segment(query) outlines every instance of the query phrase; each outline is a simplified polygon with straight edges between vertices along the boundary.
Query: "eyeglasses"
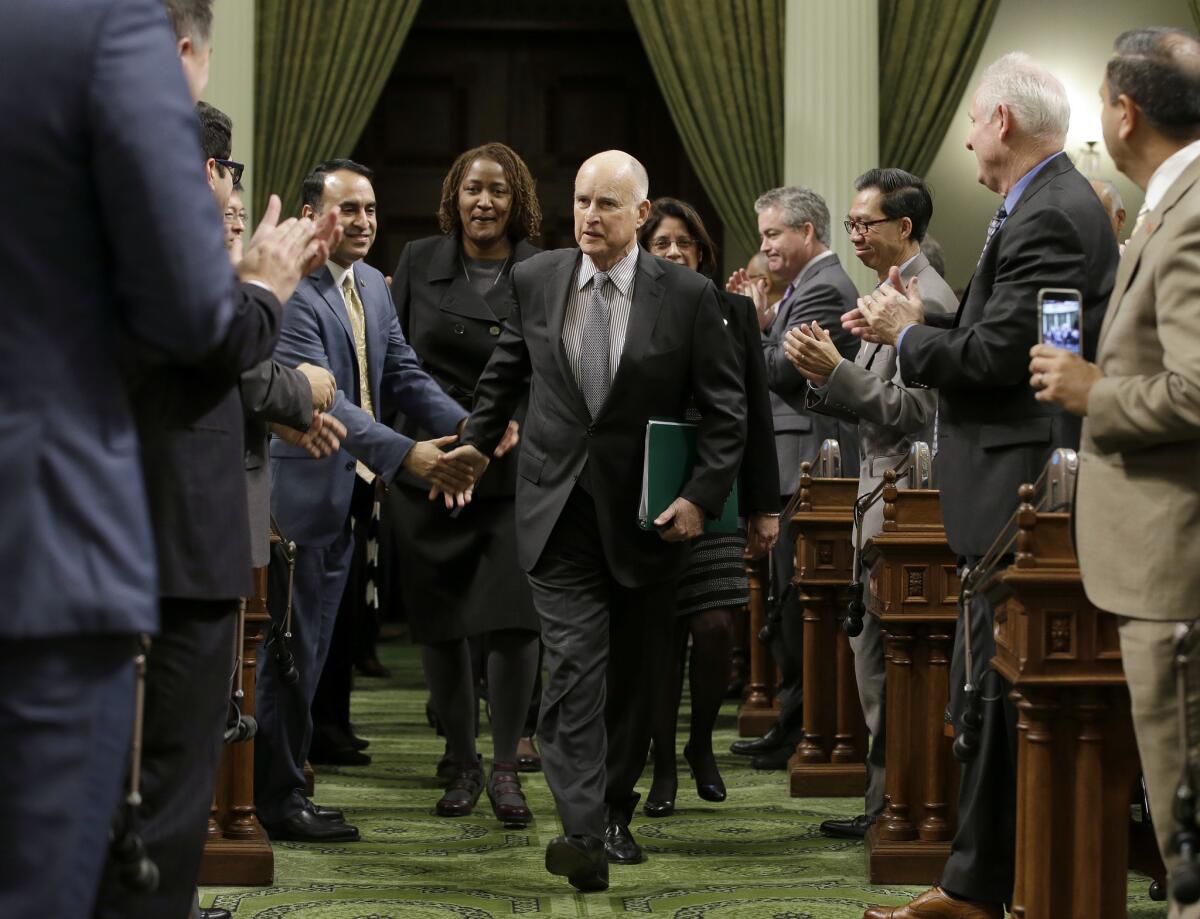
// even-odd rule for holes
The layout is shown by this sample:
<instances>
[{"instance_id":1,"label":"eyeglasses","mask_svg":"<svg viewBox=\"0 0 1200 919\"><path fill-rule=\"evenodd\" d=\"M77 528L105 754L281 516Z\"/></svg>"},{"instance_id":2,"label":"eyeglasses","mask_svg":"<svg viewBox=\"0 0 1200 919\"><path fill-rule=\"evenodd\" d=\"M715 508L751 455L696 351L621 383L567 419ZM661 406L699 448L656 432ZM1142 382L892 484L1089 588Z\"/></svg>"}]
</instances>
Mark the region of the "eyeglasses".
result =
<instances>
[{"instance_id":1,"label":"eyeglasses","mask_svg":"<svg viewBox=\"0 0 1200 919\"><path fill-rule=\"evenodd\" d=\"M226 159L214 158L216 164L230 171L232 175L232 180L234 185L238 184L241 180L245 167L243 163Z\"/></svg>"},{"instance_id":2,"label":"eyeglasses","mask_svg":"<svg viewBox=\"0 0 1200 919\"><path fill-rule=\"evenodd\" d=\"M234 210L236 209L226 209L223 214L224 221L231 224L239 222L245 224L247 220L247 211L244 209Z\"/></svg>"},{"instance_id":3,"label":"eyeglasses","mask_svg":"<svg viewBox=\"0 0 1200 919\"><path fill-rule=\"evenodd\" d=\"M694 250L699 243L696 239L688 237L679 237L675 238L665 237L657 237L650 242L650 247L651 251L657 254L667 252L673 243L682 252L686 252Z\"/></svg>"},{"instance_id":4,"label":"eyeglasses","mask_svg":"<svg viewBox=\"0 0 1200 919\"><path fill-rule=\"evenodd\" d=\"M876 225L894 220L896 218L883 218L867 221L856 220L847 218L843 221L843 225L848 235L852 235L857 232L860 235L866 236L872 227Z\"/></svg>"}]
</instances>

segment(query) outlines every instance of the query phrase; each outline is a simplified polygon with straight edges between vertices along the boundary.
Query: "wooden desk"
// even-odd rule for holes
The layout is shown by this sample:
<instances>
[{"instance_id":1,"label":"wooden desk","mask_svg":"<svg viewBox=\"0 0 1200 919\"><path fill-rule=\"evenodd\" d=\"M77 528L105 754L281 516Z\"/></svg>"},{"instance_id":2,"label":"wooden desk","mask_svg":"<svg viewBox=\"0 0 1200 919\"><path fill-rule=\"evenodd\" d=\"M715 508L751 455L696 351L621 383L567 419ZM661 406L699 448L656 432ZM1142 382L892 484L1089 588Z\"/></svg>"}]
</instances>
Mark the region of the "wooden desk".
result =
<instances>
[{"instance_id":1,"label":"wooden desk","mask_svg":"<svg viewBox=\"0 0 1200 919\"><path fill-rule=\"evenodd\" d=\"M956 827L959 767L952 754L950 738L944 732L944 714L949 698L949 668L958 611L959 583L956 560L947 543L936 489L897 489L894 474L889 472L883 493L883 531L864 545L864 565L872 572L868 613L878 618L885 632L886 690L886 779L885 810L866 838L869 880L873 884L934 884L940 877Z\"/></svg>"},{"instance_id":2,"label":"wooden desk","mask_svg":"<svg viewBox=\"0 0 1200 919\"><path fill-rule=\"evenodd\" d=\"M1161 880L1164 871L1155 851L1130 851L1130 798L1140 767L1134 740L1115 617L1092 606L1085 596L1071 541L1069 513L1039 513L1032 505L1033 487L1022 486L1015 561L1000 577L1011 594L996 610L995 628L997 652L992 666L1014 685L1013 696L1019 712L1016 877L1012 915L1021 919L1080 916L1090 919L1117 919L1126 915L1127 868L1131 865Z\"/></svg>"},{"instance_id":3,"label":"wooden desk","mask_svg":"<svg viewBox=\"0 0 1200 919\"><path fill-rule=\"evenodd\" d=\"M803 737L789 763L790 795L807 797L858 796L865 794L867 734L855 681L852 650L841 625L845 610L847 587L852 578L853 546L851 540L854 504L858 495L858 479L813 477L808 463L801 465L799 504L790 524L796 545L794 582L803 620Z\"/></svg>"},{"instance_id":4,"label":"wooden desk","mask_svg":"<svg viewBox=\"0 0 1200 919\"><path fill-rule=\"evenodd\" d=\"M274 867L271 844L255 813L254 802L254 743L252 739L242 743L228 744L223 748L216 786L216 798L200 869L199 884L209 886L264 886L272 883ZM254 596L247 599L246 624L242 642L242 667L244 696L241 707L244 715L254 716L257 649L270 623L266 605L266 568L253 569Z\"/></svg>"}]
</instances>

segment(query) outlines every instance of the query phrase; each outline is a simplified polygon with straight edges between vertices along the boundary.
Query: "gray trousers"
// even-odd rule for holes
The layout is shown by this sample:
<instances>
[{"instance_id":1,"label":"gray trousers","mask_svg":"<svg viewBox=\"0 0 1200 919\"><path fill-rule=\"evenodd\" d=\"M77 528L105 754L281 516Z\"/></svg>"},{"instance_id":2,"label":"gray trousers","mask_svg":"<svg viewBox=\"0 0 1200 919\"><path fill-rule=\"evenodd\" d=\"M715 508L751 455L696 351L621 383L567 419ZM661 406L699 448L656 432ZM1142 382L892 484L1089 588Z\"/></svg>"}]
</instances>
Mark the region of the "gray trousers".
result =
<instances>
[{"instance_id":1,"label":"gray trousers","mask_svg":"<svg viewBox=\"0 0 1200 919\"><path fill-rule=\"evenodd\" d=\"M863 630L858 636L848 639L854 655L855 676L861 705L869 735L869 748L866 760L867 772L867 789L865 799L865 815L878 817L883 811L886 785L885 762L886 738L885 648L883 627L875 616L868 614L863 617ZM869 594L870 571L863 571L864 604Z\"/></svg>"},{"instance_id":2,"label":"gray trousers","mask_svg":"<svg viewBox=\"0 0 1200 919\"><path fill-rule=\"evenodd\" d=\"M781 608L773 626L773 636L769 646L772 656L780 671L781 681L777 691L780 707L778 721L791 741L798 743L802 736L803 716L803 622L795 591L787 591L794 572L795 539L788 533L786 522L781 522L781 534L771 555L772 569L771 585L776 602ZM789 597L786 603L782 602L786 593ZM751 641L758 641L757 636L751 636Z\"/></svg>"},{"instance_id":3,"label":"gray trousers","mask_svg":"<svg viewBox=\"0 0 1200 919\"><path fill-rule=\"evenodd\" d=\"M665 666L674 614L675 580L638 589L624 588L612 578L603 550L592 497L576 486L528 579L540 621L546 671L538 729L544 769L566 834L601 838L607 821L628 823L639 798L633 790L646 763L652 724L652 670Z\"/></svg>"}]
</instances>

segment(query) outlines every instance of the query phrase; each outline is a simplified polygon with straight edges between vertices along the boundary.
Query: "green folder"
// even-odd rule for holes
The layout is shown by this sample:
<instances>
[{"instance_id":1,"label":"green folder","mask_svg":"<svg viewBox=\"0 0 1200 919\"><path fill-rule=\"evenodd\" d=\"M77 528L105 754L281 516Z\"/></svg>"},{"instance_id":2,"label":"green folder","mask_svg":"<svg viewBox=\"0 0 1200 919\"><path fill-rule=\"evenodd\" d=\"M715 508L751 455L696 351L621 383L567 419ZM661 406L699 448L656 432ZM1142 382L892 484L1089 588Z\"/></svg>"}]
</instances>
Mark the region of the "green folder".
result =
<instances>
[{"instance_id":1,"label":"green folder","mask_svg":"<svg viewBox=\"0 0 1200 919\"><path fill-rule=\"evenodd\" d=\"M639 504L638 525L645 530L654 529L653 521L679 496L690 477L696 458L697 425L689 422L653 419L647 423L641 496ZM705 531L709 533L733 533L738 531L738 489L736 479L719 518L706 520Z\"/></svg>"}]
</instances>

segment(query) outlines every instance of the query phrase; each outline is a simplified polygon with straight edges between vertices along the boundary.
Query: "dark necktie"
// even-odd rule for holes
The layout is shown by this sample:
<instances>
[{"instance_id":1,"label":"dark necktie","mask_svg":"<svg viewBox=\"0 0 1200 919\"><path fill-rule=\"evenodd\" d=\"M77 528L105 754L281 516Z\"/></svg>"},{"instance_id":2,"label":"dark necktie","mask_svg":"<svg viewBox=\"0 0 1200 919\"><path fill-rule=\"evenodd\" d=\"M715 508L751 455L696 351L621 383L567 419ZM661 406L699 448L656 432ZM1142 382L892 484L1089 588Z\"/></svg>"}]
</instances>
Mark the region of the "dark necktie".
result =
<instances>
[{"instance_id":1,"label":"dark necktie","mask_svg":"<svg viewBox=\"0 0 1200 919\"><path fill-rule=\"evenodd\" d=\"M603 287L608 277L606 272L597 272L592 279L592 290L585 307L580 357L581 389L590 414L594 419L598 414L608 393L610 384L610 363L609 358L610 336L610 305L603 295Z\"/></svg>"},{"instance_id":2,"label":"dark necktie","mask_svg":"<svg viewBox=\"0 0 1200 919\"><path fill-rule=\"evenodd\" d=\"M1008 215L1003 205L1001 205L996 212L989 224L984 246L977 263L977 267L981 261L993 237L1000 227Z\"/></svg>"}]
</instances>

